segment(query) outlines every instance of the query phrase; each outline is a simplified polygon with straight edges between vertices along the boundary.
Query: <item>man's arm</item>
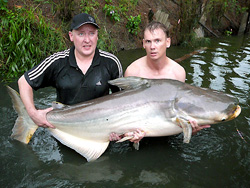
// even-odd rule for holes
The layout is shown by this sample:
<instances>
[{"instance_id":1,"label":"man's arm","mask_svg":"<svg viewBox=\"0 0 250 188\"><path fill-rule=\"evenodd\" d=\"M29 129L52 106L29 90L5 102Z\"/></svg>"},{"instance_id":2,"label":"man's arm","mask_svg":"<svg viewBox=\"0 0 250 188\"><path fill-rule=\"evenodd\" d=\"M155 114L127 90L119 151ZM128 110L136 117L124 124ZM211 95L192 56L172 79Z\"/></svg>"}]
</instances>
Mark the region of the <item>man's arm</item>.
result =
<instances>
[{"instance_id":1,"label":"man's arm","mask_svg":"<svg viewBox=\"0 0 250 188\"><path fill-rule=\"evenodd\" d=\"M54 108L51 108L53 107L42 110L37 110L35 107L33 99L33 90L31 86L28 83L23 75L18 81L20 96L29 115L32 120L33 120L35 124L41 127L48 128L55 128L53 125L48 122L46 118L46 114Z\"/></svg>"}]
</instances>

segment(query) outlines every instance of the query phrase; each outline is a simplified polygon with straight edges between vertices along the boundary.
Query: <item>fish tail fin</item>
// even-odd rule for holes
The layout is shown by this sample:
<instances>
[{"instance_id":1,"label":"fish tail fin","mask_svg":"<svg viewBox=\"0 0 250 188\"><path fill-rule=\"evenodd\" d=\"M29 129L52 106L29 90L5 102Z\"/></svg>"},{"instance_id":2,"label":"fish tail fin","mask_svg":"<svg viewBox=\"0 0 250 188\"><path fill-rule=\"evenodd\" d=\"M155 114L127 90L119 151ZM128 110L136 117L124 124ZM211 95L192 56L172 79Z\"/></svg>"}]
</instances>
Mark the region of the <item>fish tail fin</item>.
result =
<instances>
[{"instance_id":1,"label":"fish tail fin","mask_svg":"<svg viewBox=\"0 0 250 188\"><path fill-rule=\"evenodd\" d=\"M13 89L11 87L7 86L7 89L10 96L12 100L13 106L13 107L18 114L15 124L12 130L11 138L15 139L26 144L28 144L34 133L38 127L29 116L23 103L18 92L17 92Z\"/></svg>"}]
</instances>

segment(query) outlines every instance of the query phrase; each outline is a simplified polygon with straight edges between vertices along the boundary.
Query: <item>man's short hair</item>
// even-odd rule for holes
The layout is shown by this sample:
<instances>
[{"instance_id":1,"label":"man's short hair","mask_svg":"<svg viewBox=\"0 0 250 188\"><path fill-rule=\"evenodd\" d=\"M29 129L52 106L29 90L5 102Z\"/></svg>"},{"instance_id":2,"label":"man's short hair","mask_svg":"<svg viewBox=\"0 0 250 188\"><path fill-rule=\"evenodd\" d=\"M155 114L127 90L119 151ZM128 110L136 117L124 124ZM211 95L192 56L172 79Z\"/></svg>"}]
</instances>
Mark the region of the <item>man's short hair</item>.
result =
<instances>
[{"instance_id":1,"label":"man's short hair","mask_svg":"<svg viewBox=\"0 0 250 188\"><path fill-rule=\"evenodd\" d=\"M144 34L146 30L150 30L148 31L152 32L157 29L162 29L163 31L166 35L166 37L169 37L169 32L167 28L163 23L157 21L153 21L149 23L144 30Z\"/></svg>"}]
</instances>

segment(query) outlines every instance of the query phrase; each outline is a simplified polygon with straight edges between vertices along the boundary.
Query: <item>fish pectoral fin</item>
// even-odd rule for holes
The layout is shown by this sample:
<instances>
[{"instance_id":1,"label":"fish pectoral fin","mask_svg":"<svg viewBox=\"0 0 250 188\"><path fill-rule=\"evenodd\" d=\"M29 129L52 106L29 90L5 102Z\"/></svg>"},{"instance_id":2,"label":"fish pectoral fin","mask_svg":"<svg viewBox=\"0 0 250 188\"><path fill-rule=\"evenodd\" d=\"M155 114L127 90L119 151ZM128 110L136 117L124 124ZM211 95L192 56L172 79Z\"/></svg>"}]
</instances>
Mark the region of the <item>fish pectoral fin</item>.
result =
<instances>
[{"instance_id":1,"label":"fish pectoral fin","mask_svg":"<svg viewBox=\"0 0 250 188\"><path fill-rule=\"evenodd\" d=\"M177 121L181 126L183 130L184 139L183 140L184 143L189 143L191 138L192 132L192 127L189 121L185 120L186 119L177 118Z\"/></svg>"},{"instance_id":2,"label":"fish pectoral fin","mask_svg":"<svg viewBox=\"0 0 250 188\"><path fill-rule=\"evenodd\" d=\"M139 150L139 142L135 143L134 142L133 147L137 150Z\"/></svg>"},{"instance_id":3,"label":"fish pectoral fin","mask_svg":"<svg viewBox=\"0 0 250 188\"><path fill-rule=\"evenodd\" d=\"M97 159L104 153L107 148L109 144L109 141L98 141L86 139L74 136L70 134L64 132L58 129L50 129L51 134L58 140L63 144L71 148L86 158L88 162L93 161Z\"/></svg>"}]
</instances>

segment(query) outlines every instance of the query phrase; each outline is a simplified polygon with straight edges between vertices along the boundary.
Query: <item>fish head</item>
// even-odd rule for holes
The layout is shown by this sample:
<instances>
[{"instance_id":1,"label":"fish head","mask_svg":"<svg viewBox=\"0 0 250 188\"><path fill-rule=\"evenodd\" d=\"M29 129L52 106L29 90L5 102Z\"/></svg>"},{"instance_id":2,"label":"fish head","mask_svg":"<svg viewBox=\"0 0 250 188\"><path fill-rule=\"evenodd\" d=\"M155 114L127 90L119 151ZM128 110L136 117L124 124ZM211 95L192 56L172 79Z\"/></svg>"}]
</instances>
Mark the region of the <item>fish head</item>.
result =
<instances>
[{"instance_id":1,"label":"fish head","mask_svg":"<svg viewBox=\"0 0 250 188\"><path fill-rule=\"evenodd\" d=\"M214 90L201 88L190 86L193 89L186 90L180 95L176 98L174 106L175 106L175 110L187 119L191 119L191 118L196 120L198 124L202 125L203 124L214 124L231 120L236 118L241 112L241 108L239 105L238 99L231 95L226 94L222 92L219 92Z\"/></svg>"}]
</instances>

